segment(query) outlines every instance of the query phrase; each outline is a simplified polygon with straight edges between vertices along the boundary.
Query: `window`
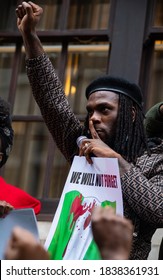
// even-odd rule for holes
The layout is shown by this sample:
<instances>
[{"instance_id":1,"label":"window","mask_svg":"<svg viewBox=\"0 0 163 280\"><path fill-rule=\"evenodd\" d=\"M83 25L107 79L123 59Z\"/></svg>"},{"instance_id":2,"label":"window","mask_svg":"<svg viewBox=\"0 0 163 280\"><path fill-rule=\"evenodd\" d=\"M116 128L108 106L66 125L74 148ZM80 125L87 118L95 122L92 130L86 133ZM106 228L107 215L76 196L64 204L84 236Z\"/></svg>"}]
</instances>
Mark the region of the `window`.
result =
<instances>
[{"instance_id":1,"label":"window","mask_svg":"<svg viewBox=\"0 0 163 280\"><path fill-rule=\"evenodd\" d=\"M81 1L77 0L71 0L70 3L70 7L68 19L68 23L67 28L70 29L81 29L85 28L96 29L107 29L108 27L109 17L110 5L110 1L108 0L88 0L90 1L84 0Z\"/></svg>"},{"instance_id":2,"label":"window","mask_svg":"<svg viewBox=\"0 0 163 280\"><path fill-rule=\"evenodd\" d=\"M8 99L9 90L11 77L12 71L14 54L15 50L15 46L13 45L10 46L6 45L2 45L4 46L0 46L0 89L1 97L6 100Z\"/></svg>"},{"instance_id":3,"label":"window","mask_svg":"<svg viewBox=\"0 0 163 280\"><path fill-rule=\"evenodd\" d=\"M101 75L106 73L108 58L109 45L104 42L93 44L69 45L68 50L68 60L66 69L65 82L65 92L70 104L73 109L74 113L79 114L86 114L86 102L85 91L86 87L92 80Z\"/></svg>"},{"instance_id":4,"label":"window","mask_svg":"<svg viewBox=\"0 0 163 280\"><path fill-rule=\"evenodd\" d=\"M155 3L156 7L155 5L155 11L154 22L154 26L163 26L163 1L161 0L156 0Z\"/></svg>"},{"instance_id":5,"label":"window","mask_svg":"<svg viewBox=\"0 0 163 280\"><path fill-rule=\"evenodd\" d=\"M163 58L163 41L155 41L154 48L154 53L151 70L151 77L149 89L149 96L147 100L147 108L149 108L156 103L161 102L163 99Z\"/></svg>"},{"instance_id":6,"label":"window","mask_svg":"<svg viewBox=\"0 0 163 280\"><path fill-rule=\"evenodd\" d=\"M43 1L45 0L43 0L35 1L35 3L39 5L43 8L43 16L42 16L40 21L37 27L38 30L50 30L59 29L60 18L61 14L62 0L49 0Z\"/></svg>"},{"instance_id":7,"label":"window","mask_svg":"<svg viewBox=\"0 0 163 280\"><path fill-rule=\"evenodd\" d=\"M5 170L4 177L6 178L7 182L23 189L32 195L36 197L40 198L42 195L46 165L48 149L48 137L49 137L47 129L42 121L38 123L33 121L29 122L29 121L25 122L20 121L16 122L13 122L14 136L14 143L12 151L7 163Z\"/></svg>"},{"instance_id":8,"label":"window","mask_svg":"<svg viewBox=\"0 0 163 280\"><path fill-rule=\"evenodd\" d=\"M0 26L0 31L13 31L17 29L16 23L15 10L16 6L17 8L17 1L15 0L5 0L5 4L4 1L1 1L0 4L0 19L1 17Z\"/></svg>"}]
</instances>

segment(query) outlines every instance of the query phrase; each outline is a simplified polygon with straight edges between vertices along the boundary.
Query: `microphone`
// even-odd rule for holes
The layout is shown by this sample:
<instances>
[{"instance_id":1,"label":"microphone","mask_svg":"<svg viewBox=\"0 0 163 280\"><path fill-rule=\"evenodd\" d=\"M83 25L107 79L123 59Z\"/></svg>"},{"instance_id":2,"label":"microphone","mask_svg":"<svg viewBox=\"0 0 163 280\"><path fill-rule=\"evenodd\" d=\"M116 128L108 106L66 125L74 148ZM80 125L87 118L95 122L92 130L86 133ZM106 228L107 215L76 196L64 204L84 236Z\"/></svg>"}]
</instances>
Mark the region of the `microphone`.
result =
<instances>
[{"instance_id":1,"label":"microphone","mask_svg":"<svg viewBox=\"0 0 163 280\"><path fill-rule=\"evenodd\" d=\"M76 141L78 147L80 148L80 144L81 145L83 140L88 139L90 139L83 135L81 136L79 136ZM91 154L90 152L89 157L97 157L92 153Z\"/></svg>"},{"instance_id":2,"label":"microphone","mask_svg":"<svg viewBox=\"0 0 163 280\"><path fill-rule=\"evenodd\" d=\"M80 147L81 144L83 140L88 139L86 136L82 135L83 136L79 136L76 141L78 147Z\"/></svg>"}]
</instances>

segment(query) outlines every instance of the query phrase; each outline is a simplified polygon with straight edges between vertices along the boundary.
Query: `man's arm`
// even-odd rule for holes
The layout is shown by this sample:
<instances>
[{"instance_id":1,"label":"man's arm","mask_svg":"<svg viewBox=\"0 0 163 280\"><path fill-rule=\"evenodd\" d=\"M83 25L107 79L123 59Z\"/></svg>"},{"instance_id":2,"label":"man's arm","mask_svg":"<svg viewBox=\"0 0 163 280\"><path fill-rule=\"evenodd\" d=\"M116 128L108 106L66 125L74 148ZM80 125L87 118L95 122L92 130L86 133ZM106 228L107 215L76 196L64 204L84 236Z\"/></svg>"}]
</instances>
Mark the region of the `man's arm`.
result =
<instances>
[{"instance_id":1,"label":"man's arm","mask_svg":"<svg viewBox=\"0 0 163 280\"><path fill-rule=\"evenodd\" d=\"M36 27L40 19L43 12L43 9L39 6L30 1L28 3L26 2L22 2L22 4L18 6L16 10L17 20L17 24L18 28L22 35L23 40L27 58L34 58L44 53L44 51L41 43L37 35L36 31Z\"/></svg>"},{"instance_id":2,"label":"man's arm","mask_svg":"<svg viewBox=\"0 0 163 280\"><path fill-rule=\"evenodd\" d=\"M63 87L56 73L52 64L49 59L45 53L40 41L37 35L36 30L36 26L39 21L41 16L43 12L42 8L35 4L31 2L22 2L22 6L20 4L16 10L18 28L22 35L24 43L25 49L26 54L28 59L26 61L27 73L30 83L34 97L40 109L45 122L57 145L67 160L71 162L73 154L74 154L77 148L76 141L77 138L81 133L82 128L79 121L75 116L72 111L66 98L64 92Z\"/></svg>"},{"instance_id":3,"label":"man's arm","mask_svg":"<svg viewBox=\"0 0 163 280\"><path fill-rule=\"evenodd\" d=\"M163 156L161 151L160 154L152 153L150 157L145 153L137 162L136 166L132 165L128 172L124 173L124 174L121 178L121 182L123 194L124 198L136 214L143 220L150 225L157 227L163 227L163 187L162 189L163 183Z\"/></svg>"}]
</instances>

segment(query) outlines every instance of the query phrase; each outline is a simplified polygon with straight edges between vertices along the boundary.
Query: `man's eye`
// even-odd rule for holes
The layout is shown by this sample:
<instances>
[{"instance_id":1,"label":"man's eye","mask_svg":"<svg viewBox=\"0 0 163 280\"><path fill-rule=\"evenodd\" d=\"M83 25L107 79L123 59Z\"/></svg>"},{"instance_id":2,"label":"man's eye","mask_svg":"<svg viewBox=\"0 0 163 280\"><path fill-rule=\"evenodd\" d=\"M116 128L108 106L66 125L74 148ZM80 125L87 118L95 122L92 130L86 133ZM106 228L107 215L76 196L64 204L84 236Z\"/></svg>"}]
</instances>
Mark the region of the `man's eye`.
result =
<instances>
[{"instance_id":1,"label":"man's eye","mask_svg":"<svg viewBox=\"0 0 163 280\"><path fill-rule=\"evenodd\" d=\"M107 113L109 110L109 108L105 107L100 110L104 113Z\"/></svg>"}]
</instances>

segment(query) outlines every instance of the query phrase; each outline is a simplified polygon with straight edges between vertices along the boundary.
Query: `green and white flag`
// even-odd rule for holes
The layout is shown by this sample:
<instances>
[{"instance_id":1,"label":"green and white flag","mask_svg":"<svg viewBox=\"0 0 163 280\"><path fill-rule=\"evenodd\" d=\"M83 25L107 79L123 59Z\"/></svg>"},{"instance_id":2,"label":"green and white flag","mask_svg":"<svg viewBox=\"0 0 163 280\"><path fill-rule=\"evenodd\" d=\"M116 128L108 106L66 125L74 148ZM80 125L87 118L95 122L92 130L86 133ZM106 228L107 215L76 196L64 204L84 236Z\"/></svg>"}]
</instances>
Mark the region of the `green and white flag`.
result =
<instances>
[{"instance_id":1,"label":"green and white flag","mask_svg":"<svg viewBox=\"0 0 163 280\"><path fill-rule=\"evenodd\" d=\"M53 260L97 260L101 258L97 247L92 237L91 226L91 213L94 207L99 206L105 207L107 205L113 207L117 213L123 215L123 208L121 187L119 173L118 163L117 159L99 158L93 158L93 165L88 164L85 158L76 156L73 162L67 178L59 204L53 220L51 228L46 241L45 246L48 250Z\"/></svg>"}]
</instances>

